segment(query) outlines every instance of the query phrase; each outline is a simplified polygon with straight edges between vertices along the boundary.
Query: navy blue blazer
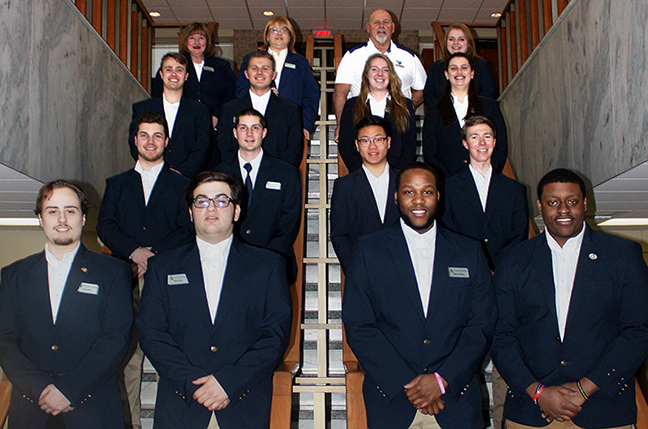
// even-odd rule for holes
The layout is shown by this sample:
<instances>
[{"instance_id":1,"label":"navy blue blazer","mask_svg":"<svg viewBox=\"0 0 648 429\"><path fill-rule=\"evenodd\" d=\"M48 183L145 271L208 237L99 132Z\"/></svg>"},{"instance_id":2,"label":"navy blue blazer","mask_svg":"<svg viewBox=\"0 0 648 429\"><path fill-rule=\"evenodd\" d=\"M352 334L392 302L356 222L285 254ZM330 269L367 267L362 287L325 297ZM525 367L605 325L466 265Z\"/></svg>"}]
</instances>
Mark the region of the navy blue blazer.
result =
<instances>
[{"instance_id":1,"label":"navy blue blazer","mask_svg":"<svg viewBox=\"0 0 648 429\"><path fill-rule=\"evenodd\" d=\"M71 267L60 304L56 324L53 324L49 293L47 263L44 252L37 253L2 269L0 285L0 365L13 385L9 411L9 427L43 429L49 417L38 405L39 396L46 386L53 383L71 403L74 410L61 414L68 429L106 428L124 428L123 412L116 377L116 370L127 351L130 340L133 319L130 265L116 259L91 252L81 245Z\"/></svg>"},{"instance_id":2,"label":"navy blue blazer","mask_svg":"<svg viewBox=\"0 0 648 429\"><path fill-rule=\"evenodd\" d=\"M200 81L199 81L190 56L186 55L188 62L188 70L189 75L184 85L183 90L184 95L203 104L207 105L210 109L210 114L218 117L223 104L235 98L235 88L236 76L229 61L215 56L209 56L204 59L204 65ZM160 73L161 69L159 69L152 80L151 95L154 98L162 97L163 92L163 83Z\"/></svg>"},{"instance_id":3,"label":"navy blue blazer","mask_svg":"<svg viewBox=\"0 0 648 429\"><path fill-rule=\"evenodd\" d=\"M302 107L303 121L303 128L311 132L313 128L318 115L320 96L320 88L314 77L312 70L308 61L304 56L292 52L288 52L282 71L280 82L278 89L280 98L281 97L289 100ZM245 56L242 62L238 78L236 82L236 97L243 97L248 91L250 87L249 81L246 77L244 72L247 68L248 61L252 53ZM277 86L273 81L273 86Z\"/></svg>"},{"instance_id":4,"label":"navy blue blazer","mask_svg":"<svg viewBox=\"0 0 648 429\"><path fill-rule=\"evenodd\" d=\"M469 162L469 151L462 145L461 130L458 120L446 126L442 121L440 111L435 105L426 109L423 132L423 157L425 162L438 168L442 174L447 178L468 169ZM497 101L479 96L483 106L482 115L490 119L497 129L496 144L491 160L494 170L498 172L502 171L506 162L508 148L506 124ZM475 115L469 112L468 116Z\"/></svg>"},{"instance_id":5,"label":"navy blue blazer","mask_svg":"<svg viewBox=\"0 0 648 429\"><path fill-rule=\"evenodd\" d=\"M202 104L183 95L181 99L173 130L169 130L171 135L163 158L169 166L178 171L188 178L192 178L204 170L212 149L212 137L213 133L209 108ZM134 160L138 160L138 155L134 140L137 130L136 118L142 113L152 111L165 115L162 96L148 99L133 104L132 120L129 129L129 147Z\"/></svg>"},{"instance_id":6,"label":"navy blue blazer","mask_svg":"<svg viewBox=\"0 0 648 429\"><path fill-rule=\"evenodd\" d=\"M493 272L498 264L498 255L505 249L520 242L528 237L529 213L525 186L493 170L488 192L486 210L483 210L475 182L469 169L468 169L446 180L443 193L444 203L444 209L442 221L447 228L461 234L480 241L490 267Z\"/></svg>"},{"instance_id":7,"label":"navy blue blazer","mask_svg":"<svg viewBox=\"0 0 648 429\"><path fill-rule=\"evenodd\" d=\"M285 257L287 261L288 278L293 281L296 277L296 263L293 248L299 229L301 214L301 184L298 169L283 161L272 157L264 153L261 162L249 207L247 203L247 187L244 193L241 216L235 224L234 232L237 238L245 243L269 249L279 253ZM217 167L217 170L229 172L235 175L243 183L238 157L234 162L224 163Z\"/></svg>"},{"instance_id":8,"label":"navy blue blazer","mask_svg":"<svg viewBox=\"0 0 648 429\"><path fill-rule=\"evenodd\" d=\"M286 99L277 96L272 93L267 106L265 115L267 130L267 134L263 142L263 150L274 157L285 161L297 167L301 164L304 142L301 109L298 105ZM239 148L238 143L233 134L235 116L243 110L253 108L249 93L224 105L218 128L218 148L222 162L228 162L236 159L237 153Z\"/></svg>"},{"instance_id":9,"label":"navy blue blazer","mask_svg":"<svg viewBox=\"0 0 648 429\"><path fill-rule=\"evenodd\" d=\"M144 194L140 174L133 169L107 179L103 198L96 227L97 233L102 242L110 249L113 255L127 261L134 250L140 247L151 247L151 252L156 253L172 249L193 241L195 235L184 196L184 191L189 182L187 178L173 171L165 164L159 174L150 196L148 205L144 204Z\"/></svg>"},{"instance_id":10,"label":"navy blue blazer","mask_svg":"<svg viewBox=\"0 0 648 429\"><path fill-rule=\"evenodd\" d=\"M426 83L423 92L424 99L425 103L428 108L433 107L445 94L447 79L444 74L445 70L445 60L439 60L430 65L428 70ZM495 79L492 70L490 62L483 58L479 57L474 60L474 79L479 95L489 98L496 99L498 98Z\"/></svg>"},{"instance_id":11,"label":"navy blue blazer","mask_svg":"<svg viewBox=\"0 0 648 429\"><path fill-rule=\"evenodd\" d=\"M530 426L546 426L539 408L523 390L537 380L550 386L576 381L583 377L591 379L601 390L591 395L582 407L582 411L571 420L580 427L597 428L623 426L635 423L637 417L634 374L648 355L648 271L642 255L641 246L634 242L593 231L587 225L577 265L563 342L560 338L556 311L551 252L544 233L523 242L507 251L495 275L495 284L499 316L491 353L494 362L509 387L504 410L504 418Z\"/></svg>"},{"instance_id":12,"label":"navy blue blazer","mask_svg":"<svg viewBox=\"0 0 648 429\"><path fill-rule=\"evenodd\" d=\"M347 272L351 258L353 246L359 237L391 226L398 221L399 215L395 200L396 187L395 180L397 172L394 168L390 168L389 175L389 186L384 221L381 220L373 191L363 168L359 168L346 176L335 179L331 201L330 217L331 239L335 251L343 270Z\"/></svg>"},{"instance_id":13,"label":"navy blue blazer","mask_svg":"<svg viewBox=\"0 0 648 429\"><path fill-rule=\"evenodd\" d=\"M475 241L438 227L433 275L427 319L424 314L416 278L401 224L397 223L391 227L359 238L347 274L343 299L342 314L347 340L365 371L363 390L369 428L375 429L404 429L409 427L415 417L416 409L407 398L403 386L419 375L437 372L449 383L444 396L445 407L436 417L440 426L446 428L482 429L484 425L482 414L482 398L477 373L489 348L497 314L490 271L480 248Z\"/></svg>"},{"instance_id":14,"label":"navy blue blazer","mask_svg":"<svg viewBox=\"0 0 648 429\"><path fill-rule=\"evenodd\" d=\"M203 376L213 375L224 389L231 402L225 409L215 412L220 428L269 428L272 391L272 375L288 344L290 333L292 303L283 258L270 251L246 245L234 239L228 257L215 324L211 319L204 286L199 251L195 242L152 258L145 276L145 286L137 320L141 347L160 375L157 392L154 428L207 428L212 412L192 398L198 387L191 382Z\"/></svg>"},{"instance_id":15,"label":"navy blue blazer","mask_svg":"<svg viewBox=\"0 0 648 429\"><path fill-rule=\"evenodd\" d=\"M398 171L415 160L416 156L417 137L416 132L416 120L415 111L411 100L407 99L407 106L410 116L409 128L402 134L398 131L388 111L384 117L390 124L392 129L391 144L388 154L388 163ZM340 134L338 144L338 151L350 172L360 168L362 164L362 159L355 145L355 124L353 118L353 109L357 96L346 101L340 121Z\"/></svg>"}]
</instances>

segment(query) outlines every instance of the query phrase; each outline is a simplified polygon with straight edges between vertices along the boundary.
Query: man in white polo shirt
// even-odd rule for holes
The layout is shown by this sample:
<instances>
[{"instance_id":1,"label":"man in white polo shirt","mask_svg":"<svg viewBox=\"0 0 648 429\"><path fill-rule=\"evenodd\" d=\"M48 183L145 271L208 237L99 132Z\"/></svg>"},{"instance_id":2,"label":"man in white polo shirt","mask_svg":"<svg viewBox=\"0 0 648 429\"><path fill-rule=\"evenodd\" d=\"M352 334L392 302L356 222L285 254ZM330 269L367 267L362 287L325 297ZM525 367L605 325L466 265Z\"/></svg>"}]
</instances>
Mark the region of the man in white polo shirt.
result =
<instances>
[{"instance_id":1,"label":"man in white polo shirt","mask_svg":"<svg viewBox=\"0 0 648 429\"><path fill-rule=\"evenodd\" d=\"M378 9L372 12L366 25L366 29L369 34L369 40L366 44L358 46L348 51L344 56L337 70L333 98L334 106L338 124L345 102L349 98L359 95L363 70L368 57L376 53L383 53L391 60L402 83L401 87L403 94L417 106L423 101L422 91L426 81L426 72L418 57L410 51L392 42L392 35L395 29L395 25L389 12L383 9ZM336 129L336 141L338 132Z\"/></svg>"}]
</instances>

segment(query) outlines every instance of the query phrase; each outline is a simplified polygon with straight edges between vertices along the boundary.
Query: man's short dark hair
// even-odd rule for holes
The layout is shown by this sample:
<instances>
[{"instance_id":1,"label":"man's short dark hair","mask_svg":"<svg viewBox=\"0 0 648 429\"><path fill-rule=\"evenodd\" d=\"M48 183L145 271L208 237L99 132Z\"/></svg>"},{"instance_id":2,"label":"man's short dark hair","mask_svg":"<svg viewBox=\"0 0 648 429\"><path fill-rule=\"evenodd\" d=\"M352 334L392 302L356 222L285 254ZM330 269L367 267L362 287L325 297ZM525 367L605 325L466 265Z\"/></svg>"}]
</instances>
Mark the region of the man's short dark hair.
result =
<instances>
[{"instance_id":1,"label":"man's short dark hair","mask_svg":"<svg viewBox=\"0 0 648 429\"><path fill-rule=\"evenodd\" d=\"M188 207L192 207L194 196L193 194L196 188L205 183L216 182L223 182L230 186L231 191L231 195L230 197L235 205L240 205L243 191L243 186L239 179L231 173L218 171L205 171L198 174L187 186L185 190L185 200Z\"/></svg>"},{"instance_id":2,"label":"man's short dark hair","mask_svg":"<svg viewBox=\"0 0 648 429\"><path fill-rule=\"evenodd\" d=\"M139 126L143 123L154 123L162 125L164 130L164 136L166 139L169 135L168 125L165 117L161 114L157 112L150 111L142 113L138 116L136 120L137 126L137 130L139 133Z\"/></svg>"},{"instance_id":3,"label":"man's short dark hair","mask_svg":"<svg viewBox=\"0 0 648 429\"><path fill-rule=\"evenodd\" d=\"M52 194L55 189L67 188L75 192L79 199L81 211L83 215L86 215L90 206L89 202L84 191L77 185L70 181L62 179L58 179L49 182L42 187L41 188L37 197L36 204L34 211L35 215L40 215L42 212L43 202L51 197Z\"/></svg>"},{"instance_id":4,"label":"man's short dark hair","mask_svg":"<svg viewBox=\"0 0 648 429\"><path fill-rule=\"evenodd\" d=\"M368 115L358 121L355 125L355 137L357 140L360 130L366 127L373 126L378 126L382 127L387 137L391 137L392 133L391 124L385 119L378 116L372 115Z\"/></svg>"},{"instance_id":5,"label":"man's short dark hair","mask_svg":"<svg viewBox=\"0 0 648 429\"><path fill-rule=\"evenodd\" d=\"M247 68L249 68L251 58L264 58L270 60L272 64L272 71L276 70L276 66L274 57L271 54L264 50L255 50L250 56L248 60L248 63Z\"/></svg>"},{"instance_id":6,"label":"man's short dark hair","mask_svg":"<svg viewBox=\"0 0 648 429\"><path fill-rule=\"evenodd\" d=\"M538 200L541 200L545 185L552 183L571 183L578 184L584 198L586 195L586 187L582 178L577 174L569 169L561 168L557 168L545 174L540 180L537 187Z\"/></svg>"},{"instance_id":7,"label":"man's short dark hair","mask_svg":"<svg viewBox=\"0 0 648 429\"><path fill-rule=\"evenodd\" d=\"M235 116L234 123L234 128L235 128L239 125L239 121L240 117L245 116L255 116L259 118L260 123L265 130L266 126L266 121L264 116L257 110L252 108L248 108L241 111Z\"/></svg>"},{"instance_id":8,"label":"man's short dark hair","mask_svg":"<svg viewBox=\"0 0 648 429\"><path fill-rule=\"evenodd\" d=\"M396 183L396 190L400 189L400 184L401 176L407 171L416 169L420 169L428 171L432 173L435 178L436 186L438 190L440 184L439 179L439 175L433 167L426 163L418 161L416 161L406 165L404 168L397 173L395 181Z\"/></svg>"},{"instance_id":9,"label":"man's short dark hair","mask_svg":"<svg viewBox=\"0 0 648 429\"><path fill-rule=\"evenodd\" d=\"M476 115L470 117L466 119L464 125L461 129L461 134L462 140L467 140L468 134L468 128L477 125L484 124L490 127L494 138L496 138L497 130L494 124L491 120L484 116L480 115Z\"/></svg>"},{"instance_id":10,"label":"man's short dark hair","mask_svg":"<svg viewBox=\"0 0 648 429\"><path fill-rule=\"evenodd\" d=\"M178 52L169 52L162 57L160 64L160 68L162 68L164 63L168 58L172 58L180 64L184 66L185 67L185 71L187 71L188 65L188 61L186 57Z\"/></svg>"}]
</instances>

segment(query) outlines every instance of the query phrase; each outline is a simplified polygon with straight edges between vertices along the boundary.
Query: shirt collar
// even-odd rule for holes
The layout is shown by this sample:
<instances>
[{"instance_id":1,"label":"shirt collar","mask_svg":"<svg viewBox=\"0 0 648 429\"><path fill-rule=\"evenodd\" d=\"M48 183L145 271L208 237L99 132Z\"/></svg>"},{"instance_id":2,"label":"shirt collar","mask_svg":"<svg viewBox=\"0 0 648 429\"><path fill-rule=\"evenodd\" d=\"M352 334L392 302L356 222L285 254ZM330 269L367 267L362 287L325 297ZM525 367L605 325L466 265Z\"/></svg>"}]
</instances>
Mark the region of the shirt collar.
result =
<instances>
[{"instance_id":1,"label":"shirt collar","mask_svg":"<svg viewBox=\"0 0 648 429\"><path fill-rule=\"evenodd\" d=\"M179 101L175 103L170 102L167 100L165 95L163 91L163 102L168 105L173 106L175 106L179 104L181 102Z\"/></svg>"},{"instance_id":2,"label":"shirt collar","mask_svg":"<svg viewBox=\"0 0 648 429\"><path fill-rule=\"evenodd\" d=\"M264 95L259 96L250 90L249 91L250 96L252 99L263 100L265 103L270 97L272 92L273 91L269 89Z\"/></svg>"},{"instance_id":3,"label":"shirt collar","mask_svg":"<svg viewBox=\"0 0 648 429\"><path fill-rule=\"evenodd\" d=\"M403 232L405 236L408 241L413 241L418 239L423 238L430 247L435 243L437 232L437 225L435 221L433 225L429 230L422 234L417 231L413 229L405 223L401 217L400 221Z\"/></svg>"},{"instance_id":4,"label":"shirt collar","mask_svg":"<svg viewBox=\"0 0 648 429\"><path fill-rule=\"evenodd\" d=\"M65 254L62 260L60 260L50 251L49 247L49 243L45 243L45 253L48 264L60 264L71 263L71 262L77 254L81 244L81 241L79 241L74 249L70 251Z\"/></svg>"},{"instance_id":5,"label":"shirt collar","mask_svg":"<svg viewBox=\"0 0 648 429\"><path fill-rule=\"evenodd\" d=\"M237 152L237 153L239 164L242 168L246 163L250 163L252 167L252 171L258 171L259 168L264 154L263 150L262 148L260 152L259 153L253 160L249 161L246 160L242 158L240 148Z\"/></svg>"},{"instance_id":6,"label":"shirt collar","mask_svg":"<svg viewBox=\"0 0 648 429\"><path fill-rule=\"evenodd\" d=\"M371 48L372 50L376 52L380 52L371 39L369 39L368 42L367 46ZM390 44L387 50L386 49L386 53L391 53L393 45L393 41L390 40Z\"/></svg>"},{"instance_id":7,"label":"shirt collar","mask_svg":"<svg viewBox=\"0 0 648 429\"><path fill-rule=\"evenodd\" d=\"M492 165L490 165L487 171L483 174L477 171L469 164L469 169L473 176L474 178L476 175L482 177L485 182L489 183L492 176L492 172L493 170Z\"/></svg>"},{"instance_id":8,"label":"shirt collar","mask_svg":"<svg viewBox=\"0 0 648 429\"><path fill-rule=\"evenodd\" d=\"M362 167L366 175L370 178L381 179L389 176L389 163L387 162L383 171L379 176L376 176L372 173L369 170L364 164L363 162Z\"/></svg>"},{"instance_id":9,"label":"shirt collar","mask_svg":"<svg viewBox=\"0 0 648 429\"><path fill-rule=\"evenodd\" d=\"M201 261L213 261L213 260L226 257L229 252L229 249L233 240L233 234L227 238L215 244L210 243L196 236L196 240L200 255Z\"/></svg>"},{"instance_id":10,"label":"shirt collar","mask_svg":"<svg viewBox=\"0 0 648 429\"><path fill-rule=\"evenodd\" d=\"M580 232L577 236L568 238L562 247L560 246L551 234L547 231L545 231L546 240L549 247L552 251L562 256L564 254L576 253L580 251L582 244L586 227L584 220L583 222L583 226Z\"/></svg>"},{"instance_id":11,"label":"shirt collar","mask_svg":"<svg viewBox=\"0 0 648 429\"><path fill-rule=\"evenodd\" d=\"M161 163L154 166L149 170L148 171L143 169L139 160L138 160L135 165L134 170L141 174L146 173L151 173L157 177L159 174L165 162L161 162Z\"/></svg>"}]
</instances>

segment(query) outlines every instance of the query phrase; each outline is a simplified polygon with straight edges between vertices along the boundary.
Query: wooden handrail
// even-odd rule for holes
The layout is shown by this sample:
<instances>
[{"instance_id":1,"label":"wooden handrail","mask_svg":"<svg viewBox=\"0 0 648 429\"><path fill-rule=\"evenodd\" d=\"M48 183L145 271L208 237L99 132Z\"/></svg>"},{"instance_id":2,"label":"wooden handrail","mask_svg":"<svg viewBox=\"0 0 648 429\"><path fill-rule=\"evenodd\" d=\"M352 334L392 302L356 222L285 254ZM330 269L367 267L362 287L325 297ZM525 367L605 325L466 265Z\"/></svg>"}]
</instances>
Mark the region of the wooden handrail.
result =
<instances>
[{"instance_id":1,"label":"wooden handrail","mask_svg":"<svg viewBox=\"0 0 648 429\"><path fill-rule=\"evenodd\" d=\"M11 391L11 384L4 374L0 374L0 428L3 428L7 419L10 401Z\"/></svg>"}]
</instances>

